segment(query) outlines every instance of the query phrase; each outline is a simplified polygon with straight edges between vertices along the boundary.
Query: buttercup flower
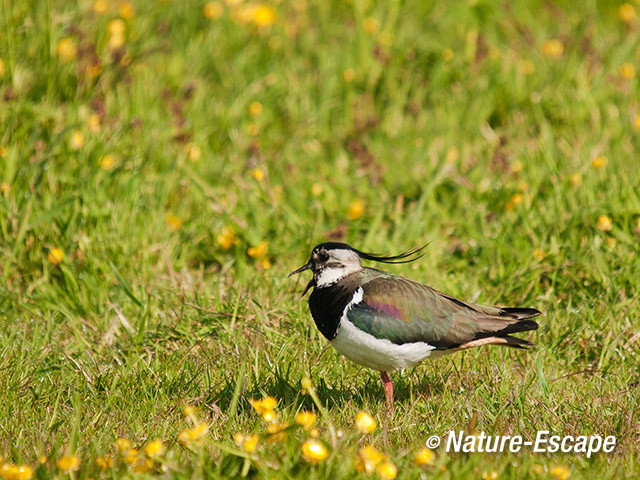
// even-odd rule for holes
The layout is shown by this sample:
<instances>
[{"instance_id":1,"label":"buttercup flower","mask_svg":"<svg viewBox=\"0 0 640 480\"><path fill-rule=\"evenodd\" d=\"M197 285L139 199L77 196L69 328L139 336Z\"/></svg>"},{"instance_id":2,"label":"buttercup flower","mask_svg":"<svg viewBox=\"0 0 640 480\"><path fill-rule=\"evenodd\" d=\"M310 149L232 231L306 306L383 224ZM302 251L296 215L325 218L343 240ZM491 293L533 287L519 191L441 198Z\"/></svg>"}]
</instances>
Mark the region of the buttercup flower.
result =
<instances>
[{"instance_id":1,"label":"buttercup flower","mask_svg":"<svg viewBox=\"0 0 640 480\"><path fill-rule=\"evenodd\" d=\"M347 212L347 216L350 220L354 220L362 216L363 212L364 214L365 206L364 201L360 199L354 199L351 203Z\"/></svg>"},{"instance_id":2,"label":"buttercup flower","mask_svg":"<svg viewBox=\"0 0 640 480\"><path fill-rule=\"evenodd\" d=\"M397 469L393 463L389 462L385 462L380 464L376 470L380 479L385 480L394 480L397 475Z\"/></svg>"},{"instance_id":3,"label":"buttercup flower","mask_svg":"<svg viewBox=\"0 0 640 480\"><path fill-rule=\"evenodd\" d=\"M16 465L9 463L0 463L0 476L6 480L30 480L33 476L33 471L31 467L27 465Z\"/></svg>"},{"instance_id":4,"label":"buttercup flower","mask_svg":"<svg viewBox=\"0 0 640 480\"><path fill-rule=\"evenodd\" d=\"M545 252L544 250L540 248L536 248L533 252L533 256L536 260L540 260L545 257Z\"/></svg>"},{"instance_id":5,"label":"buttercup flower","mask_svg":"<svg viewBox=\"0 0 640 480\"><path fill-rule=\"evenodd\" d=\"M226 250L230 248L236 241L236 237L234 232L232 228L228 226L222 228L221 233L217 236L217 240L218 244L222 246Z\"/></svg>"},{"instance_id":6,"label":"buttercup flower","mask_svg":"<svg viewBox=\"0 0 640 480\"><path fill-rule=\"evenodd\" d=\"M433 451L425 447L423 447L415 454L414 459L414 463L419 466L423 466L428 465L432 463L435 457Z\"/></svg>"},{"instance_id":7,"label":"buttercup flower","mask_svg":"<svg viewBox=\"0 0 640 480\"><path fill-rule=\"evenodd\" d=\"M93 10L95 13L100 15L105 13L108 9L109 4L107 0L94 0L93 5Z\"/></svg>"},{"instance_id":8,"label":"buttercup flower","mask_svg":"<svg viewBox=\"0 0 640 480\"><path fill-rule=\"evenodd\" d=\"M557 465L553 467L552 467L550 471L551 475L557 480L566 480L568 479L570 475L570 468L564 465Z\"/></svg>"},{"instance_id":9,"label":"buttercup flower","mask_svg":"<svg viewBox=\"0 0 640 480\"><path fill-rule=\"evenodd\" d=\"M126 19L130 19L133 17L135 13L135 9L132 3L128 1L125 1L120 4L119 9L119 13L122 18Z\"/></svg>"},{"instance_id":10,"label":"buttercup flower","mask_svg":"<svg viewBox=\"0 0 640 480\"><path fill-rule=\"evenodd\" d=\"M101 156L98 161L100 168L104 170L108 170L114 166L115 160L113 156L113 155L108 154L108 155Z\"/></svg>"},{"instance_id":11,"label":"buttercup flower","mask_svg":"<svg viewBox=\"0 0 640 480\"><path fill-rule=\"evenodd\" d=\"M96 459L96 463L100 469L104 471L113 466L113 458L110 456L98 456Z\"/></svg>"},{"instance_id":12,"label":"buttercup flower","mask_svg":"<svg viewBox=\"0 0 640 480\"><path fill-rule=\"evenodd\" d=\"M592 166L596 169L602 169L607 165L608 161L607 157L600 155L602 156L598 156L592 160Z\"/></svg>"},{"instance_id":13,"label":"buttercup flower","mask_svg":"<svg viewBox=\"0 0 640 480\"><path fill-rule=\"evenodd\" d=\"M63 62L68 62L72 60L76 57L77 53L77 48L71 37L67 37L62 39L58 42L56 50L59 57Z\"/></svg>"},{"instance_id":14,"label":"buttercup flower","mask_svg":"<svg viewBox=\"0 0 640 480\"><path fill-rule=\"evenodd\" d=\"M346 83L351 83L355 78L356 74L354 69L352 68L347 68L343 73L343 78Z\"/></svg>"},{"instance_id":15,"label":"buttercup flower","mask_svg":"<svg viewBox=\"0 0 640 480\"><path fill-rule=\"evenodd\" d=\"M635 68L633 64L627 63L623 63L619 71L621 77L625 79L630 79L634 77L635 75Z\"/></svg>"},{"instance_id":16,"label":"buttercup flower","mask_svg":"<svg viewBox=\"0 0 640 480\"><path fill-rule=\"evenodd\" d=\"M192 443L198 443L207 433L209 428L207 422L200 422L192 428L188 428L179 433L178 439L179 443L183 445L189 445Z\"/></svg>"},{"instance_id":17,"label":"buttercup flower","mask_svg":"<svg viewBox=\"0 0 640 480\"><path fill-rule=\"evenodd\" d=\"M386 458L385 455L372 445L367 445L359 450L355 460L355 465L357 472L362 473L371 474L375 470L376 466L382 462Z\"/></svg>"},{"instance_id":18,"label":"buttercup flower","mask_svg":"<svg viewBox=\"0 0 640 480\"><path fill-rule=\"evenodd\" d=\"M267 27L275 23L277 16L275 9L269 5L261 4L254 9L253 16L253 23L259 27Z\"/></svg>"},{"instance_id":19,"label":"buttercup flower","mask_svg":"<svg viewBox=\"0 0 640 480\"><path fill-rule=\"evenodd\" d=\"M357 429L362 433L370 433L374 431L376 427L376 423L374 419L367 413L361 410L356 416L355 424Z\"/></svg>"},{"instance_id":20,"label":"buttercup flower","mask_svg":"<svg viewBox=\"0 0 640 480\"><path fill-rule=\"evenodd\" d=\"M147 444L144 448L145 454L149 457L153 458L161 455L164 451L164 446L161 440L157 439Z\"/></svg>"},{"instance_id":21,"label":"buttercup flower","mask_svg":"<svg viewBox=\"0 0 640 480\"><path fill-rule=\"evenodd\" d=\"M482 479L485 480L496 480L498 477L498 473L495 471L484 471L482 474Z\"/></svg>"},{"instance_id":22,"label":"buttercup flower","mask_svg":"<svg viewBox=\"0 0 640 480\"><path fill-rule=\"evenodd\" d=\"M564 49L563 45L560 41L556 39L552 39L545 42L542 49L544 55L551 58L558 58L562 56Z\"/></svg>"},{"instance_id":23,"label":"buttercup flower","mask_svg":"<svg viewBox=\"0 0 640 480\"><path fill-rule=\"evenodd\" d=\"M56 248L51 249L48 254L48 258L49 262L53 265L57 265L61 263L62 262L64 258L64 254L62 250L56 247Z\"/></svg>"},{"instance_id":24,"label":"buttercup flower","mask_svg":"<svg viewBox=\"0 0 640 480\"><path fill-rule=\"evenodd\" d=\"M64 472L75 471L79 469L81 463L80 458L76 455L64 455L58 459L56 463L59 469Z\"/></svg>"},{"instance_id":25,"label":"buttercup flower","mask_svg":"<svg viewBox=\"0 0 640 480\"><path fill-rule=\"evenodd\" d=\"M175 215L171 213L167 213L165 216L165 221L166 223L169 227L171 231L175 232L180 228L182 224L182 220L178 217Z\"/></svg>"},{"instance_id":26,"label":"buttercup flower","mask_svg":"<svg viewBox=\"0 0 640 480\"><path fill-rule=\"evenodd\" d=\"M243 440L242 445L243 449L248 453L250 453L256 448L258 441L258 436L256 435L252 435L247 437Z\"/></svg>"},{"instance_id":27,"label":"buttercup flower","mask_svg":"<svg viewBox=\"0 0 640 480\"><path fill-rule=\"evenodd\" d=\"M256 101L255 101L250 104L249 108L249 112L252 117L257 117L261 115L263 111L263 107L261 103Z\"/></svg>"},{"instance_id":28,"label":"buttercup flower","mask_svg":"<svg viewBox=\"0 0 640 480\"><path fill-rule=\"evenodd\" d=\"M602 231L611 231L613 228L612 222L611 218L606 215L600 215L597 222L597 228L601 230Z\"/></svg>"},{"instance_id":29,"label":"buttercup flower","mask_svg":"<svg viewBox=\"0 0 640 480\"><path fill-rule=\"evenodd\" d=\"M570 181L573 186L580 186L582 183L582 177L579 173L575 173L570 176Z\"/></svg>"},{"instance_id":30,"label":"buttercup flower","mask_svg":"<svg viewBox=\"0 0 640 480\"><path fill-rule=\"evenodd\" d=\"M72 150L79 150L84 144L84 137L81 131L77 130L74 130L71 135L69 142L69 145Z\"/></svg>"},{"instance_id":31,"label":"buttercup flower","mask_svg":"<svg viewBox=\"0 0 640 480\"><path fill-rule=\"evenodd\" d=\"M251 247L247 250L248 255L252 257L257 259L263 257L266 253L268 249L268 241L264 240L257 245L258 246ZM273 398L271 397L266 397L269 398Z\"/></svg>"},{"instance_id":32,"label":"buttercup flower","mask_svg":"<svg viewBox=\"0 0 640 480\"><path fill-rule=\"evenodd\" d=\"M254 179L258 181L262 181L264 178L264 173L261 169L257 168L255 168L251 170L251 174Z\"/></svg>"},{"instance_id":33,"label":"buttercup flower","mask_svg":"<svg viewBox=\"0 0 640 480\"><path fill-rule=\"evenodd\" d=\"M363 20L363 27L364 31L370 34L374 34L378 32L380 28L380 21L373 17L368 17Z\"/></svg>"},{"instance_id":34,"label":"buttercup flower","mask_svg":"<svg viewBox=\"0 0 640 480\"><path fill-rule=\"evenodd\" d=\"M302 426L307 429L311 428L315 424L316 420L316 414L312 412L308 411L302 411L296 414L295 419L296 423Z\"/></svg>"},{"instance_id":35,"label":"buttercup flower","mask_svg":"<svg viewBox=\"0 0 640 480\"><path fill-rule=\"evenodd\" d=\"M308 462L313 463L318 463L324 460L328 457L329 453L326 447L319 441L315 439L311 438L303 443L301 447L302 453L303 458Z\"/></svg>"},{"instance_id":36,"label":"buttercup flower","mask_svg":"<svg viewBox=\"0 0 640 480\"><path fill-rule=\"evenodd\" d=\"M273 396L268 396L260 400L249 399L249 402L257 413L260 415L264 415L266 412L273 411L277 405L278 401Z\"/></svg>"},{"instance_id":37,"label":"buttercup flower","mask_svg":"<svg viewBox=\"0 0 640 480\"><path fill-rule=\"evenodd\" d=\"M216 1L206 3L203 9L204 16L210 19L217 19L221 18L224 12L224 8L222 4Z\"/></svg>"},{"instance_id":38,"label":"buttercup flower","mask_svg":"<svg viewBox=\"0 0 640 480\"><path fill-rule=\"evenodd\" d=\"M619 17L623 22L629 23L634 20L636 13L634 8L630 3L625 3L620 6L618 11Z\"/></svg>"},{"instance_id":39,"label":"buttercup flower","mask_svg":"<svg viewBox=\"0 0 640 480\"><path fill-rule=\"evenodd\" d=\"M129 440L123 437L116 439L115 445L117 449L121 452L125 452L127 450L131 447L131 444Z\"/></svg>"}]
</instances>

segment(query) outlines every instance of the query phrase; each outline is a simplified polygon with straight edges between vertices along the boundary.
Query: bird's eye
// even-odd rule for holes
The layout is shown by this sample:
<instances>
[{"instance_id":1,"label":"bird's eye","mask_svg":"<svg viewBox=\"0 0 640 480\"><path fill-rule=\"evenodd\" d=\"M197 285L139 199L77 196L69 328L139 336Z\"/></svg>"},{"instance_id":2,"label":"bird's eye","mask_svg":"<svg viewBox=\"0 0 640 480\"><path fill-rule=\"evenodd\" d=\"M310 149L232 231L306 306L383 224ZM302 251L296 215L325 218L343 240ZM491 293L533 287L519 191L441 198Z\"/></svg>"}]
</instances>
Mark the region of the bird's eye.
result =
<instances>
[{"instance_id":1,"label":"bird's eye","mask_svg":"<svg viewBox=\"0 0 640 480\"><path fill-rule=\"evenodd\" d=\"M329 259L329 255L326 252L322 251L317 254L318 261L324 262L328 260Z\"/></svg>"}]
</instances>

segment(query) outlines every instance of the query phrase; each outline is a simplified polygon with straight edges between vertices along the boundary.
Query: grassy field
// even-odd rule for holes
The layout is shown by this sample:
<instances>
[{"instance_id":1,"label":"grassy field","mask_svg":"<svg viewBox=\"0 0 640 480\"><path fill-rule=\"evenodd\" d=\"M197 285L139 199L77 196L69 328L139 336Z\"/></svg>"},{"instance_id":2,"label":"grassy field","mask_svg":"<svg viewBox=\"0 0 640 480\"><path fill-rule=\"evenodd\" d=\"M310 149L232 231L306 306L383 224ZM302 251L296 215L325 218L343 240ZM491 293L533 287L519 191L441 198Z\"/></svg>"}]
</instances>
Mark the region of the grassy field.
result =
<instances>
[{"instance_id":1,"label":"grassy field","mask_svg":"<svg viewBox=\"0 0 640 480\"><path fill-rule=\"evenodd\" d=\"M333 478L372 477L396 478L640 478L640 205L639 4L585 1L577 8L573 2L274 1L270 3L183 1L1 1L0 35L0 475L6 478L119 478L138 475L189 478ZM528 352L485 347L392 374L396 389L395 415L388 417L379 375L337 356L316 329L301 293L307 278L286 275L307 261L312 246L326 240L341 240L367 251L392 254L430 243L421 261L387 269L477 303L536 307L543 311L538 332L523 335L538 345ZM615 435L618 444L611 454L468 453L422 452L423 467L413 460L428 438L451 430L533 438L540 429L563 435ZM353 424L359 411L371 413L378 426L372 433L360 433ZM309 409L318 415L315 427L298 426L295 414ZM311 378L313 397L302 391L301 379ZM279 401L275 406L248 402L269 396ZM364 448L371 444L385 455L381 460Z\"/></svg>"}]
</instances>

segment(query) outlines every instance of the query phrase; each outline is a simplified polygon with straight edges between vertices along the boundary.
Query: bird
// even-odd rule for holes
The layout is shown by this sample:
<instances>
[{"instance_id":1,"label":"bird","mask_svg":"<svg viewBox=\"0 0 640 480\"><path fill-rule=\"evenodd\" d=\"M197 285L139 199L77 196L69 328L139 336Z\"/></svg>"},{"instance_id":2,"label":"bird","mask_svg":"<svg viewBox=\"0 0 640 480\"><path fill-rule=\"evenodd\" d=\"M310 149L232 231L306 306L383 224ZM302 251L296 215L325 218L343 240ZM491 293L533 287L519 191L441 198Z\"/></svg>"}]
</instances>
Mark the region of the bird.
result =
<instances>
[{"instance_id":1,"label":"bird","mask_svg":"<svg viewBox=\"0 0 640 480\"><path fill-rule=\"evenodd\" d=\"M302 298L313 287L308 303L311 314L319 331L339 353L359 365L379 371L384 387L388 412L393 412L393 385L387 373L414 367L426 358L433 359L458 351L485 345L499 345L523 349L533 346L529 341L513 336L514 333L536 330L539 323L530 319L542 313L537 309L478 305L449 296L421 283L377 269L361 266L361 259L388 264L409 263L421 257L426 246L391 256L366 253L340 242L325 242L315 246L307 263L290 273L289 277L310 269L313 275L302 293Z\"/></svg>"}]
</instances>

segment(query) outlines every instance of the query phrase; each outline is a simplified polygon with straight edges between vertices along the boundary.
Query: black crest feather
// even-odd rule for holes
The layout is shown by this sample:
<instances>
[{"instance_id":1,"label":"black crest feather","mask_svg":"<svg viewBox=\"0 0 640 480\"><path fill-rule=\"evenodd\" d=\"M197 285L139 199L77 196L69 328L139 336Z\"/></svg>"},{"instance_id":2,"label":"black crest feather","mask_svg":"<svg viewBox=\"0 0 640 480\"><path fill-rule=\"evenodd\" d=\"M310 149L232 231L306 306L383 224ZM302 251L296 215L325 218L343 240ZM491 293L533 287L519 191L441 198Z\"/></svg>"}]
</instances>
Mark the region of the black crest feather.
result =
<instances>
[{"instance_id":1,"label":"black crest feather","mask_svg":"<svg viewBox=\"0 0 640 480\"><path fill-rule=\"evenodd\" d=\"M410 263L422 257L427 252L423 252L429 244L427 244L419 248L409 249L397 255L390 256L367 253L354 249L354 250L361 258L378 262L392 264Z\"/></svg>"}]
</instances>

